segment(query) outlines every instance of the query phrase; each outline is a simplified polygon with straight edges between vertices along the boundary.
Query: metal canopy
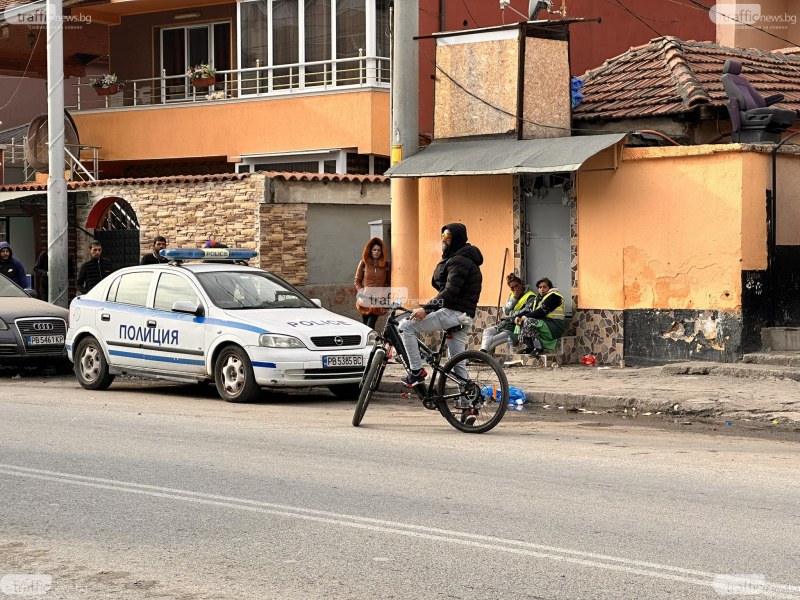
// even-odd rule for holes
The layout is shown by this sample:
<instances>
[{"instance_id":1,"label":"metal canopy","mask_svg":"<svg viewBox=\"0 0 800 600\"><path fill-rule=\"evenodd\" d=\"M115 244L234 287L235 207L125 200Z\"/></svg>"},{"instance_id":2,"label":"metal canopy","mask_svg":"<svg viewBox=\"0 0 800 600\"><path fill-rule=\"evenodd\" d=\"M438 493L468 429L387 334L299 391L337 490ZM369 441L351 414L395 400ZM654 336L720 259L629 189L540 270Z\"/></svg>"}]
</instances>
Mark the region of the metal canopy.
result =
<instances>
[{"instance_id":1,"label":"metal canopy","mask_svg":"<svg viewBox=\"0 0 800 600\"><path fill-rule=\"evenodd\" d=\"M623 140L626 134L612 134L524 140L508 139L479 139L435 141L415 155L394 165L384 174L394 177L425 177L512 174L540 174L577 171L586 160Z\"/></svg>"},{"instance_id":2,"label":"metal canopy","mask_svg":"<svg viewBox=\"0 0 800 600\"><path fill-rule=\"evenodd\" d=\"M16 200L31 196L46 196L46 190L42 191L0 191L0 203Z\"/></svg>"}]
</instances>

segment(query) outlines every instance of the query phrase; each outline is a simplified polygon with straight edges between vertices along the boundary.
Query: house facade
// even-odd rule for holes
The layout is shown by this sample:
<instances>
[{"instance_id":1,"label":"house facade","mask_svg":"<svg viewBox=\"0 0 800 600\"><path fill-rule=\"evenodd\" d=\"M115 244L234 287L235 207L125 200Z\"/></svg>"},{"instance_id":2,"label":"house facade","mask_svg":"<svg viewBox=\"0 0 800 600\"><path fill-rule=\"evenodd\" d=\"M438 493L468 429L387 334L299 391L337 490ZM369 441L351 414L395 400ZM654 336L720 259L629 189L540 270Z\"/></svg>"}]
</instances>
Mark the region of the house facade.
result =
<instances>
[{"instance_id":1,"label":"house facade","mask_svg":"<svg viewBox=\"0 0 800 600\"><path fill-rule=\"evenodd\" d=\"M471 240L485 252L484 285L478 327L493 323L507 265L531 282L547 275L570 301L571 322L564 343L567 361L591 353L603 364L649 364L683 360L734 361L760 346L764 327L800 324L799 284L796 269L800 239L796 234L800 204L796 183L800 170L796 147L726 143L724 133L730 130L720 78L725 59L739 57L764 94L787 92L783 106L794 107L796 78L780 76L796 69L797 58L670 40L654 40L652 48L637 48L617 61L611 60L587 80L584 103L570 113L557 112L558 92L547 107L525 101L540 85L565 91L570 83L561 66L527 58L541 42L516 36L501 40L486 30L459 45L473 74L477 64L493 65L469 79L455 69L449 71L449 82L437 88L437 96L435 122L443 137L388 172L414 190L413 199L393 207L394 255L411 256L394 279L410 286L410 295L424 299L433 292L427 279L435 263L439 227L452 220L466 223ZM448 118L447 107L458 102L459 94L482 106L466 126ZM455 36L436 47L439 64L448 64ZM667 121L692 133L676 141L661 130ZM483 57L502 54L501 46L509 43L508 63ZM518 79L503 75L499 63L523 74ZM503 77L506 89L493 82L492 77ZM548 44L558 35L552 30L545 37Z\"/></svg>"}]
</instances>

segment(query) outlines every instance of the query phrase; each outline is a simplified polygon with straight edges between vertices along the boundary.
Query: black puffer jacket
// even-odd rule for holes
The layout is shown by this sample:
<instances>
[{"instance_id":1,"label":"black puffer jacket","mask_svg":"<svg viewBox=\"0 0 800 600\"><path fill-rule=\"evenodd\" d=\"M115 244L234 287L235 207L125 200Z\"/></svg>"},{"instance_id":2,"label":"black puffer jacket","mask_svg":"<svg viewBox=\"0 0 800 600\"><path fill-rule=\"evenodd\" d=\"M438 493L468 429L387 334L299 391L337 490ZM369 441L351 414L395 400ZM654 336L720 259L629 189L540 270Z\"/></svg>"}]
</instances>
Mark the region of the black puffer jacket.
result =
<instances>
[{"instance_id":1,"label":"black puffer jacket","mask_svg":"<svg viewBox=\"0 0 800 600\"><path fill-rule=\"evenodd\" d=\"M467 234L466 227L458 222L441 227L443 232L446 228L452 235L451 244L436 267L432 279L432 285L439 293L435 298L423 306L427 314L440 308L447 308L457 311L464 312L471 317L475 316L476 309L482 287L482 275L479 267L483 262L483 256L478 248L467 243Z\"/></svg>"}]
</instances>

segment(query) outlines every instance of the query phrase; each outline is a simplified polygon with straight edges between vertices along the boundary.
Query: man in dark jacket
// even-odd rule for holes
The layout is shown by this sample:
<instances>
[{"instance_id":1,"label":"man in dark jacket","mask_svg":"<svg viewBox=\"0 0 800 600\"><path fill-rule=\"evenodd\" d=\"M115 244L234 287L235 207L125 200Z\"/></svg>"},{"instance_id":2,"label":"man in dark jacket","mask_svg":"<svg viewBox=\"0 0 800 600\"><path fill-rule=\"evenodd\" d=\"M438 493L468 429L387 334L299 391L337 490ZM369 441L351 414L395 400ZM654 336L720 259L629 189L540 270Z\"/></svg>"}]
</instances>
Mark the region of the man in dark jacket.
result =
<instances>
[{"instance_id":1,"label":"man in dark jacket","mask_svg":"<svg viewBox=\"0 0 800 600\"><path fill-rule=\"evenodd\" d=\"M21 262L17 259L13 258L13 253L9 242L0 242L0 273L24 289L28 287L26 272Z\"/></svg>"},{"instance_id":2,"label":"man in dark jacket","mask_svg":"<svg viewBox=\"0 0 800 600\"><path fill-rule=\"evenodd\" d=\"M92 257L81 265L76 282L78 293L86 293L90 290L114 270L111 261L107 258L102 257L102 246L100 242L95 241L90 244L90 256Z\"/></svg>"},{"instance_id":3,"label":"man in dark jacket","mask_svg":"<svg viewBox=\"0 0 800 600\"><path fill-rule=\"evenodd\" d=\"M465 350L468 337L482 288L482 277L480 266L483 262L483 256L478 248L468 243L466 227L458 222L442 226L442 258L435 268L432 279L432 285L438 292L437 296L412 312L399 326L409 362L410 373L402 380L409 387L422 383L428 374L423 368L416 337L421 332L438 331L461 325L462 329L456 331L448 341L448 352L450 357ZM461 364L454 369L457 376L467 377L466 369Z\"/></svg>"},{"instance_id":4,"label":"man in dark jacket","mask_svg":"<svg viewBox=\"0 0 800 600\"><path fill-rule=\"evenodd\" d=\"M158 235L154 239L151 252L142 256L140 262L141 265L167 263L170 261L165 257L160 255L160 250L166 249L167 241L164 236Z\"/></svg>"}]
</instances>

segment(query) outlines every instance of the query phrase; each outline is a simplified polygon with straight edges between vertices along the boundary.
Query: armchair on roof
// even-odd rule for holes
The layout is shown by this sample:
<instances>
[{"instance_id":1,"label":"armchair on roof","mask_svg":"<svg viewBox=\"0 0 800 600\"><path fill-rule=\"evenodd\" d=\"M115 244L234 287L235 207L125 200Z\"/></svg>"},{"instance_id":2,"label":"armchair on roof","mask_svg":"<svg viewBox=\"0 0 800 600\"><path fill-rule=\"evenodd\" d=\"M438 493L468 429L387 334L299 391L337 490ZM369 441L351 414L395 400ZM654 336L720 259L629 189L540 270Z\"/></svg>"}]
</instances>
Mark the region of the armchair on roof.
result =
<instances>
[{"instance_id":1,"label":"armchair on roof","mask_svg":"<svg viewBox=\"0 0 800 600\"><path fill-rule=\"evenodd\" d=\"M765 98L760 95L745 78L741 76L742 63L729 59L724 62L722 82L729 100L728 107L732 125L732 138L734 142L771 142L776 143L780 141L782 132L792 125L797 118L797 113L793 110L778 108L771 105L784 99L783 94L775 94Z\"/></svg>"}]
</instances>

